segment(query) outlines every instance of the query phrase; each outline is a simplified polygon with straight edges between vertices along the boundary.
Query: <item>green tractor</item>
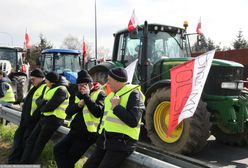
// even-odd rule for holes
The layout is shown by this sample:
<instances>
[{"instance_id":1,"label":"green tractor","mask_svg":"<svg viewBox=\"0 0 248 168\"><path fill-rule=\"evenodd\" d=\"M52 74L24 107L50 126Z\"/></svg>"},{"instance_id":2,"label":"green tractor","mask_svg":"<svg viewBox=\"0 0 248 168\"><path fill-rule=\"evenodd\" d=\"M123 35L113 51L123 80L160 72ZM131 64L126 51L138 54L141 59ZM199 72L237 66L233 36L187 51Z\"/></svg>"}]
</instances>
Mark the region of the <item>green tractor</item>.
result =
<instances>
[{"instance_id":1,"label":"green tractor","mask_svg":"<svg viewBox=\"0 0 248 168\"><path fill-rule=\"evenodd\" d=\"M143 119L146 135L155 146L161 149L178 153L189 154L198 152L205 146L210 135L213 134L218 141L230 144L244 145L248 143L248 127L247 94L240 91L243 89L243 65L235 62L214 59L199 103L193 117L183 120L172 133L171 136L166 136L168 126L170 111L170 90L171 86L170 77L170 69L177 65L192 59L188 37L186 33L186 28L181 28L158 24L149 24L145 21L144 25L140 25L137 31L130 32L126 29L118 32L114 35L115 39L112 60L97 65L90 69L89 73L93 76L94 80L104 83L107 81L107 74L109 69L115 67L127 67L133 60L138 59L136 70L133 79L133 83L140 84L146 97L146 112Z\"/></svg>"}]
</instances>

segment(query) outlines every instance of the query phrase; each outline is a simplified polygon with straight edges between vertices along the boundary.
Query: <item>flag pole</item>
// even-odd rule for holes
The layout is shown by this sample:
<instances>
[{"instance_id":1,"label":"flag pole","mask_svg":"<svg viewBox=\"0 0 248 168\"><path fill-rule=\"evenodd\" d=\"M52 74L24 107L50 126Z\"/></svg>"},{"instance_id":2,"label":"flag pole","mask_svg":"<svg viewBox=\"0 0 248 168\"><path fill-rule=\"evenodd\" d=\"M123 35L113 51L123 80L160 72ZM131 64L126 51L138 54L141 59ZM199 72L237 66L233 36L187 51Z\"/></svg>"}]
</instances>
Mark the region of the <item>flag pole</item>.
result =
<instances>
[{"instance_id":1,"label":"flag pole","mask_svg":"<svg viewBox=\"0 0 248 168\"><path fill-rule=\"evenodd\" d=\"M96 0L95 1L95 58L97 61L97 18L96 5Z\"/></svg>"}]
</instances>

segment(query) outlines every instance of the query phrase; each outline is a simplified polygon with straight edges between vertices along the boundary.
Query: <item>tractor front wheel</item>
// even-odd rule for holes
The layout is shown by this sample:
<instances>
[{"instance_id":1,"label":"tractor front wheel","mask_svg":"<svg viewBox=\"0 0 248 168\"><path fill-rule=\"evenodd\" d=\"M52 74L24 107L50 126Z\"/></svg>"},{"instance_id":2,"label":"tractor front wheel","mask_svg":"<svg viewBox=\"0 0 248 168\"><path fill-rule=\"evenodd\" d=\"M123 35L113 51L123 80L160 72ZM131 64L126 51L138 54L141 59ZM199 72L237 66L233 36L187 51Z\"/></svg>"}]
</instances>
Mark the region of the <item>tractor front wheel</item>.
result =
<instances>
[{"instance_id":1,"label":"tractor front wheel","mask_svg":"<svg viewBox=\"0 0 248 168\"><path fill-rule=\"evenodd\" d=\"M154 145L161 149L178 153L186 154L195 153L202 149L206 145L209 134L210 125L209 118L210 115L206 108L206 104L204 102L200 101L194 115L190 118L183 120L171 134L170 137L166 135L167 130L169 121L170 109L170 88L165 86L164 88L160 88L153 92L147 101L146 113L145 118L147 132L148 136L151 140Z\"/></svg>"}]
</instances>

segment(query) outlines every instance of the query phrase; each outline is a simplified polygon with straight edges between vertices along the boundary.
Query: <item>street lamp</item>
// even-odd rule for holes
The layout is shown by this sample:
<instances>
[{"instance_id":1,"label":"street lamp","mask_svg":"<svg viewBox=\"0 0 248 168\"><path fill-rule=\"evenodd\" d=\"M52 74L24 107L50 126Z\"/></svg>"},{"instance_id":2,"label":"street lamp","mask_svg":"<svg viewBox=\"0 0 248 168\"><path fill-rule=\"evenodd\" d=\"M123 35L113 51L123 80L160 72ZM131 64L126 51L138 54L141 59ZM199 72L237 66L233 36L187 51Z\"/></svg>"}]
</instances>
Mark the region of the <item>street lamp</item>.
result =
<instances>
[{"instance_id":1,"label":"street lamp","mask_svg":"<svg viewBox=\"0 0 248 168\"><path fill-rule=\"evenodd\" d=\"M9 37L11 41L11 45L13 46L13 37L10 33L4 32L0 32L2 34L4 34L8 36Z\"/></svg>"}]
</instances>

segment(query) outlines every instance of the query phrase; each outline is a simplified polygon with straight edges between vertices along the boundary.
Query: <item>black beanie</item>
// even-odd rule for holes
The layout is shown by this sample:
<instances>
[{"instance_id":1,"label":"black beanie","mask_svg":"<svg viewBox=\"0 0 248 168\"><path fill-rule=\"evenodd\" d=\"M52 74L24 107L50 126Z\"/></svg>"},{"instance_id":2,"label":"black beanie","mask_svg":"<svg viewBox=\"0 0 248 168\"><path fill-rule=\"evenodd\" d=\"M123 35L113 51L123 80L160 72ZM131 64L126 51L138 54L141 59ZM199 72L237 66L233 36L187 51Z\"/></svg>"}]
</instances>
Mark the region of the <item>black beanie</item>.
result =
<instances>
[{"instance_id":1,"label":"black beanie","mask_svg":"<svg viewBox=\"0 0 248 168\"><path fill-rule=\"evenodd\" d=\"M80 70L82 71L78 72L78 75L76 83L78 84L81 83L89 83L93 82L93 80L91 76L90 76L86 70Z\"/></svg>"},{"instance_id":2,"label":"black beanie","mask_svg":"<svg viewBox=\"0 0 248 168\"><path fill-rule=\"evenodd\" d=\"M110 76L114 79L120 82L127 82L127 78L128 79L126 70L123 68L112 68L114 69L110 69L109 72L109 76Z\"/></svg>"},{"instance_id":3,"label":"black beanie","mask_svg":"<svg viewBox=\"0 0 248 168\"><path fill-rule=\"evenodd\" d=\"M30 74L30 76L37 77L44 78L45 76L41 69L37 68L33 70Z\"/></svg>"},{"instance_id":4,"label":"black beanie","mask_svg":"<svg viewBox=\"0 0 248 168\"><path fill-rule=\"evenodd\" d=\"M47 77L45 78L51 82L51 83L55 83L59 81L59 74L55 72L50 72L48 73L47 73L45 77Z\"/></svg>"}]
</instances>

